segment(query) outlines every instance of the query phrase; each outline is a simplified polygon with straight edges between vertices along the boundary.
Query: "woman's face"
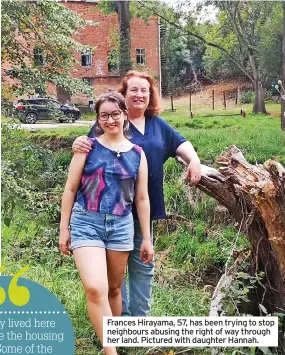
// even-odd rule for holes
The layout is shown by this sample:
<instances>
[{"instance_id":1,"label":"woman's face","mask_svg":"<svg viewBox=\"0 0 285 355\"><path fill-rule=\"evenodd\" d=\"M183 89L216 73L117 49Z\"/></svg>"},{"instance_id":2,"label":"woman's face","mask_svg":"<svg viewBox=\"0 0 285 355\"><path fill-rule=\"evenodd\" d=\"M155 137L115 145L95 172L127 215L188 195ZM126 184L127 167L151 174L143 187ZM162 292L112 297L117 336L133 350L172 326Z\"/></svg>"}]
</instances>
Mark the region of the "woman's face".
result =
<instances>
[{"instance_id":1,"label":"woman's face","mask_svg":"<svg viewBox=\"0 0 285 355\"><path fill-rule=\"evenodd\" d=\"M117 134L121 132L123 132L123 128L124 122L127 118L127 116L125 112L121 110L117 103L109 101L105 101L99 106L98 122L100 126L104 131L105 133L112 134Z\"/></svg>"},{"instance_id":2,"label":"woman's face","mask_svg":"<svg viewBox=\"0 0 285 355\"><path fill-rule=\"evenodd\" d=\"M150 85L148 81L146 79L138 77L131 77L128 81L127 83L128 85L125 97L128 108L128 110L133 111L142 111L144 112L147 108L149 104L150 96Z\"/></svg>"}]
</instances>

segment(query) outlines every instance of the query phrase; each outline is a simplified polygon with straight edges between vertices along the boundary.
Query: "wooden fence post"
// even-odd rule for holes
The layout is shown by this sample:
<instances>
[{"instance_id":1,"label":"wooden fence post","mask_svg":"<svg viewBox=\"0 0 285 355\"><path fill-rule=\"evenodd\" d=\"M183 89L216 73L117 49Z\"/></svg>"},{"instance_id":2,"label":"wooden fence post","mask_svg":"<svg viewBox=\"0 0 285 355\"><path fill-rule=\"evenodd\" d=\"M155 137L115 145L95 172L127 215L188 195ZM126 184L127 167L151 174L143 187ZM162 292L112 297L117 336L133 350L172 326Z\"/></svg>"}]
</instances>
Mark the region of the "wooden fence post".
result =
<instances>
[{"instance_id":1,"label":"wooden fence post","mask_svg":"<svg viewBox=\"0 0 285 355\"><path fill-rule=\"evenodd\" d=\"M192 107L192 95L190 90L190 118L192 119L193 118Z\"/></svg>"},{"instance_id":2,"label":"wooden fence post","mask_svg":"<svg viewBox=\"0 0 285 355\"><path fill-rule=\"evenodd\" d=\"M171 94L171 111L173 112L174 111L173 102L173 97Z\"/></svg>"}]
</instances>

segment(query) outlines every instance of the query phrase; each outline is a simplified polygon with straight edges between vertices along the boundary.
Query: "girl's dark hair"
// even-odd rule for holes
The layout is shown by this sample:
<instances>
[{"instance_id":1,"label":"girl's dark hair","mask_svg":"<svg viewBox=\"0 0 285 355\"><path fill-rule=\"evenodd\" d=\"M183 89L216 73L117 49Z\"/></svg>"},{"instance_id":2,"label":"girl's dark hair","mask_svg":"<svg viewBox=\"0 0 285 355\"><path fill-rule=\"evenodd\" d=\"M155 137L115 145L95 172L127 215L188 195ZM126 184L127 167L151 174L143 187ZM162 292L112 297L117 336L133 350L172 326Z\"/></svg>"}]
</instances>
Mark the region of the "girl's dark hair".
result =
<instances>
[{"instance_id":1,"label":"girl's dark hair","mask_svg":"<svg viewBox=\"0 0 285 355\"><path fill-rule=\"evenodd\" d=\"M127 111L127 107L123 95L119 93L109 89L108 92L105 93L100 95L97 100L95 104L95 109L94 107L97 116L98 116L100 107L104 102L113 102L118 104L119 108L123 111Z\"/></svg>"},{"instance_id":2,"label":"girl's dark hair","mask_svg":"<svg viewBox=\"0 0 285 355\"><path fill-rule=\"evenodd\" d=\"M126 114L127 114L127 107L125 101L125 99L123 95L111 89L108 89L106 93L100 95L97 100L95 104L94 110L95 110L97 117L97 123L95 129L95 136L99 136L103 133L103 129L100 126L98 120L100 106L105 102L110 102L117 103L118 107ZM123 130L124 136L129 139L129 122L127 118L124 123Z\"/></svg>"}]
</instances>

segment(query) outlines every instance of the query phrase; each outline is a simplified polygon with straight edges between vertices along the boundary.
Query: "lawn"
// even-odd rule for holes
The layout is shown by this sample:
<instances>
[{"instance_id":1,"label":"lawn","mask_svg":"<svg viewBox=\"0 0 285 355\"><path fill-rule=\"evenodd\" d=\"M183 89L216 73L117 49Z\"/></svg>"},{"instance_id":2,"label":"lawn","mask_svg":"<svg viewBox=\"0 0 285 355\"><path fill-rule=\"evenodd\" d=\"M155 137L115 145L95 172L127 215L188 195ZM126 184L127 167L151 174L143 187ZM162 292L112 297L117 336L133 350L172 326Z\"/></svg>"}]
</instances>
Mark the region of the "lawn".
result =
<instances>
[{"instance_id":1,"label":"lawn","mask_svg":"<svg viewBox=\"0 0 285 355\"><path fill-rule=\"evenodd\" d=\"M25 131L3 129L2 136L2 195L3 222L2 227L2 261L5 266L5 274L12 275L25 265L29 265L30 269L24 276L40 283L56 294L67 310L71 318L75 329L77 349L76 355L99 354L100 348L88 319L84 293L72 258L64 257L59 254L57 246L60 199L62 193L71 156L71 144L75 137L87 133L86 128L71 127L67 129L43 130L30 133ZM195 188L190 188L181 179L182 167L172 159L165 164L165 197L167 209L172 218L155 224L156 252L156 275L154 280L151 316L202 316L208 314L211 294L223 270L237 235L233 222L224 210L212 199ZM192 142L204 164L215 166L215 159L231 144L238 146L250 163L262 163L268 159L277 159L285 166L285 133L280 131L280 120L277 116L279 104L268 104L269 109L274 115L255 115L248 113L246 117L238 116L229 116L203 117L206 111L190 120L188 105L177 105L177 112L164 112L160 115ZM237 241L237 252L251 249L246 236L240 235ZM122 354L142 355L147 353L147 348L134 349L126 348L120 350ZM196 354L206 354L208 349L197 349L187 353ZM147 354L162 354L161 350L153 348ZM232 303L227 303L225 307L230 316ZM246 263L241 266L241 271L247 272ZM231 354L233 349L226 349L223 354ZM250 349L244 349L244 353L249 353ZM225 113L222 109L219 114Z\"/></svg>"}]
</instances>

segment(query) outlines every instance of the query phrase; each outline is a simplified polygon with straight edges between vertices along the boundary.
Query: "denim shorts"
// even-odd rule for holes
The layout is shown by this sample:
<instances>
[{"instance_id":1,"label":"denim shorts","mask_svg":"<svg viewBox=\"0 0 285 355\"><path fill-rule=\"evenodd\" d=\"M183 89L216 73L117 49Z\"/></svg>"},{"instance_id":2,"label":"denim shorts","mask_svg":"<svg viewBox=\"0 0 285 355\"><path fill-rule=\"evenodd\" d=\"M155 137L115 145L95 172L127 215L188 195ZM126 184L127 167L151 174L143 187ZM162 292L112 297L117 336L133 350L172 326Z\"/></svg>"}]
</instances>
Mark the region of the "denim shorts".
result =
<instances>
[{"instance_id":1,"label":"denim shorts","mask_svg":"<svg viewBox=\"0 0 285 355\"><path fill-rule=\"evenodd\" d=\"M79 204L76 201L73 206L70 222L71 240L70 250L72 251L77 248L84 247L99 247L116 251L131 251L134 247L134 226L132 212L126 216L119 216L98 212L89 211Z\"/></svg>"}]
</instances>

